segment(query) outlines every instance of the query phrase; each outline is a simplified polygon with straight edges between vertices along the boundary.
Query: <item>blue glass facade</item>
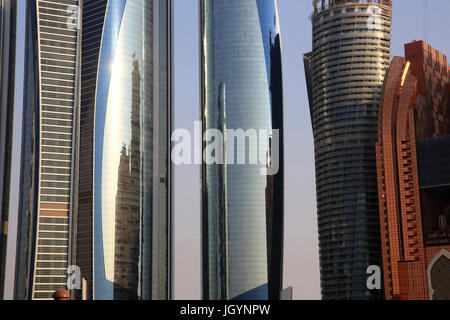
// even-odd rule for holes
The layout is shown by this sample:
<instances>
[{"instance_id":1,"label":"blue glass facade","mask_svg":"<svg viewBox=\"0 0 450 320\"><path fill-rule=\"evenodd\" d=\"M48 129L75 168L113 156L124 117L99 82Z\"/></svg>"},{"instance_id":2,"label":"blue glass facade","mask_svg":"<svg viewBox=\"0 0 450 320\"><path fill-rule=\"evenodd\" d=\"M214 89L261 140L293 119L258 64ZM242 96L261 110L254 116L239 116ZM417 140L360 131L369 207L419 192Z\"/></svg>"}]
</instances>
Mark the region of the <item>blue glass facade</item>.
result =
<instances>
[{"instance_id":1,"label":"blue glass facade","mask_svg":"<svg viewBox=\"0 0 450 320\"><path fill-rule=\"evenodd\" d=\"M283 239L283 114L281 63L281 44L276 1L258 0L201 0L201 61L202 113L203 129L234 130L264 129L270 132L275 129L280 131L280 169L275 176L260 175L260 171L266 164L233 164L227 159L224 164L204 164L202 171L202 235L203 257L203 299L278 299L281 291ZM251 150L247 145L236 150L247 153ZM267 146L266 155L271 152Z\"/></svg>"},{"instance_id":2,"label":"blue glass facade","mask_svg":"<svg viewBox=\"0 0 450 320\"><path fill-rule=\"evenodd\" d=\"M450 245L450 227L448 223L450 220L450 136L440 136L433 138L417 140L417 154L420 189L420 201L422 212L422 219L423 239L425 246L446 246Z\"/></svg>"},{"instance_id":3,"label":"blue glass facade","mask_svg":"<svg viewBox=\"0 0 450 320\"><path fill-rule=\"evenodd\" d=\"M417 151L420 180L420 187L423 188L446 187L450 185L450 136L442 136L430 139L421 139L417 141Z\"/></svg>"},{"instance_id":4,"label":"blue glass facade","mask_svg":"<svg viewBox=\"0 0 450 320\"><path fill-rule=\"evenodd\" d=\"M170 299L172 292L171 187L170 134L172 126L171 66L172 20L172 1L119 0L115 1L84 1L83 16L84 48L82 54L81 115L80 124L80 182L78 196L77 240L76 259L88 283L88 299L102 300L125 299ZM98 15L105 16L104 21L99 22Z\"/></svg>"},{"instance_id":5,"label":"blue glass facade","mask_svg":"<svg viewBox=\"0 0 450 320\"><path fill-rule=\"evenodd\" d=\"M108 224L109 213L114 215L115 210L110 208L103 208L102 198L111 203L111 197L104 195L102 176L106 173L116 175L116 172L105 172L103 160L104 151L118 152L120 154L122 143L126 143L119 137L115 142L116 146L111 146L109 150L105 150L104 142L105 134L106 118L109 96L109 92L113 70L114 56L116 49L126 1L113 1L108 4L106 15L101 48L98 77L99 81L97 87L95 129L95 152L94 157L95 161L94 170L95 175L94 194L94 268L95 272L94 277L95 299L112 299L114 290L114 281L111 272L107 275L105 265L114 266L105 256L105 247L108 253L114 253L114 241L110 239L106 244L103 243L109 232L114 232L113 229L104 231L103 226ZM120 147L117 151L117 143ZM109 224L115 224L112 220ZM108 135L113 132L107 132ZM114 186L113 182L110 186Z\"/></svg>"}]
</instances>

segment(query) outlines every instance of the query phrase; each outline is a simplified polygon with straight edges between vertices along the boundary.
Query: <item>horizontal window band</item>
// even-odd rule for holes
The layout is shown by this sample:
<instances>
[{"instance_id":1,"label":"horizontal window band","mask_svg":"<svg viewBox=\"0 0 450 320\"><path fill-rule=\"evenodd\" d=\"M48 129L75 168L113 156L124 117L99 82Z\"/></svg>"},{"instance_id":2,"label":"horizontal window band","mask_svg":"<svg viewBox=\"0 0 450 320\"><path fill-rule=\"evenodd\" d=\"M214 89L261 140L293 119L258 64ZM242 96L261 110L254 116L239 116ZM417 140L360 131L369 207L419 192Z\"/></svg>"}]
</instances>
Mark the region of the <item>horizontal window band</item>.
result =
<instances>
[{"instance_id":1,"label":"horizontal window band","mask_svg":"<svg viewBox=\"0 0 450 320\"><path fill-rule=\"evenodd\" d=\"M48 196L42 195L40 198L41 201L49 201L57 203L69 203L70 199L70 197L54 196Z\"/></svg>"}]
</instances>

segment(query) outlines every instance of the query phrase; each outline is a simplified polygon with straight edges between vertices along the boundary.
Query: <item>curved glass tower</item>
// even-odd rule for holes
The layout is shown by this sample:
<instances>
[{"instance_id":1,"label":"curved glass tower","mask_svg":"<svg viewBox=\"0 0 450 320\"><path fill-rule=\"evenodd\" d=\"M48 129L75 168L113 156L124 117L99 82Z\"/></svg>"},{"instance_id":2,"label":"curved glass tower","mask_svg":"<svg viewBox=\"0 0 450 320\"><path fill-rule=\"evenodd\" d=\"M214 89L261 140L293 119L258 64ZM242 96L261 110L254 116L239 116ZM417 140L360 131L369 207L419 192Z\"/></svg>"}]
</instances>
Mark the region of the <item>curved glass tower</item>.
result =
<instances>
[{"instance_id":1,"label":"curved glass tower","mask_svg":"<svg viewBox=\"0 0 450 320\"><path fill-rule=\"evenodd\" d=\"M276 0L201 0L201 74L202 104L201 111L203 130L216 129L224 133L225 140L231 139L226 130L266 130L271 133L279 129L279 171L275 176L261 175L261 170L268 164L238 164L227 158L224 163L204 164L202 170L202 200L203 298L211 300L224 299L279 299L282 284L283 230L283 109L281 55L281 44ZM249 143L238 148L238 152L252 153ZM262 153L272 156L272 144L268 143Z\"/></svg>"},{"instance_id":2,"label":"curved glass tower","mask_svg":"<svg viewBox=\"0 0 450 320\"><path fill-rule=\"evenodd\" d=\"M83 34L81 92L80 135L77 205L74 218L73 235L74 251L72 258L81 269L82 276L86 281L86 298L98 300L123 299L170 299L172 291L171 188L170 136L172 125L172 2L164 0L117 0L113 1L85 0L83 4Z\"/></svg>"},{"instance_id":3,"label":"curved glass tower","mask_svg":"<svg viewBox=\"0 0 450 320\"><path fill-rule=\"evenodd\" d=\"M375 145L377 139L378 115L384 74L389 67L391 35L391 0L364 1L360 0L314 0L314 12L311 18L313 26L313 51L305 56L305 67L307 78L315 146L317 196L322 294L324 299L377 299L383 296L381 290L369 291L366 285L367 275L366 270L370 265L382 265L379 221Z\"/></svg>"},{"instance_id":4,"label":"curved glass tower","mask_svg":"<svg viewBox=\"0 0 450 320\"><path fill-rule=\"evenodd\" d=\"M17 0L1 0L0 3L0 300L3 300L6 266L9 207L12 150L13 132L15 64L15 54Z\"/></svg>"}]
</instances>

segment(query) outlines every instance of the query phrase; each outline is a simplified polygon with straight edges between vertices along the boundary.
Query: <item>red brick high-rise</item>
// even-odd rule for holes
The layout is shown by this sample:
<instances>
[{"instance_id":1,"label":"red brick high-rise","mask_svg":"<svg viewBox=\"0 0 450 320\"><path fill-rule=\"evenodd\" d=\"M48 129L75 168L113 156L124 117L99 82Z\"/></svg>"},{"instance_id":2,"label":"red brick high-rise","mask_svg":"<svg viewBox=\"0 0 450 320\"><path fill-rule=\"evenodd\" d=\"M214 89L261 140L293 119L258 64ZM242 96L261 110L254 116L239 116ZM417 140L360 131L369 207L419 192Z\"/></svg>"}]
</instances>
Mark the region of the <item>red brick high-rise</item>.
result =
<instances>
[{"instance_id":1,"label":"red brick high-rise","mask_svg":"<svg viewBox=\"0 0 450 320\"><path fill-rule=\"evenodd\" d=\"M418 300L433 299L450 299L450 145L450 69L445 56L423 41L415 41L405 45L405 58L395 57L385 78L381 102L379 132L379 137L376 145L380 219L382 242L384 285L386 299Z\"/></svg>"}]
</instances>

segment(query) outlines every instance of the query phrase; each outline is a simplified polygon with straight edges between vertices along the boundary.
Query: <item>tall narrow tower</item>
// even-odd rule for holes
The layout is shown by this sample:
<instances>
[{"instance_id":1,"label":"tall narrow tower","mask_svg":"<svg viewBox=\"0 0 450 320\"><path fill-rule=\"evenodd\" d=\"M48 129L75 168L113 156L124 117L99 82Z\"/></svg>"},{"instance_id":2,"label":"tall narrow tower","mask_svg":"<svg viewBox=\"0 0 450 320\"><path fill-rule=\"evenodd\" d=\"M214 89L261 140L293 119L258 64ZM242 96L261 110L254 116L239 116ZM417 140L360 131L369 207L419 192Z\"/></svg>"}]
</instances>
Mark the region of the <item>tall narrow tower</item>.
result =
<instances>
[{"instance_id":1,"label":"tall narrow tower","mask_svg":"<svg viewBox=\"0 0 450 320\"><path fill-rule=\"evenodd\" d=\"M172 299L172 190L171 142L172 118L172 0L83 0L82 29L83 40L81 61L80 140L77 148L78 158L76 201L73 220L72 261L79 266L86 285L86 298L91 300Z\"/></svg>"},{"instance_id":2,"label":"tall narrow tower","mask_svg":"<svg viewBox=\"0 0 450 320\"><path fill-rule=\"evenodd\" d=\"M27 1L26 53L22 161L22 175L16 274L16 299L50 299L55 289L66 288L68 266L77 266L78 276L82 279L84 298L100 300L129 299L170 299L172 294L172 172L170 152L172 121L172 0L67 0L63 2ZM70 286L74 291L73 297L80 298L79 291Z\"/></svg>"},{"instance_id":3,"label":"tall narrow tower","mask_svg":"<svg viewBox=\"0 0 450 320\"><path fill-rule=\"evenodd\" d=\"M380 219L382 242L385 295L386 300L423 300L430 299L443 300L450 299L450 278L448 274L450 263L450 219L450 70L446 56L423 41L415 41L405 45L405 58L399 57L394 58L384 80L379 127L379 138L376 146L377 156Z\"/></svg>"},{"instance_id":4,"label":"tall narrow tower","mask_svg":"<svg viewBox=\"0 0 450 320\"><path fill-rule=\"evenodd\" d=\"M377 299L383 296L382 290L369 291L366 285L368 267L372 265L382 266L380 232L378 214L377 181L375 147L380 99L384 75L389 66L390 58L392 4L390 0L375 0L371 1L353 0L314 0L314 11L311 17L313 28L313 50L304 57L315 146L317 196L322 294L324 299Z\"/></svg>"},{"instance_id":5,"label":"tall narrow tower","mask_svg":"<svg viewBox=\"0 0 450 320\"><path fill-rule=\"evenodd\" d=\"M66 286L69 248L69 223L72 201L74 160L73 153L74 137L77 108L76 100L78 35L76 8L80 2L76 0L69 0L63 2L26 1L25 62L25 68L22 143L22 153L15 282L15 299L51 299L55 290Z\"/></svg>"},{"instance_id":6,"label":"tall narrow tower","mask_svg":"<svg viewBox=\"0 0 450 320\"><path fill-rule=\"evenodd\" d=\"M12 147L13 125L14 101L15 63L17 0L2 0L0 3L0 300L4 299L4 290L6 266L8 231L10 186L11 172Z\"/></svg>"},{"instance_id":7,"label":"tall narrow tower","mask_svg":"<svg viewBox=\"0 0 450 320\"><path fill-rule=\"evenodd\" d=\"M268 163L250 163L240 164L227 156L214 163L202 164L202 241L203 259L202 264L203 298L212 300L223 299L279 299L282 285L283 235L283 109L280 31L278 23L277 4L275 0L201 0L201 112L204 132L211 129L222 132L225 138L225 154L236 152L228 147L236 145L232 142L236 137L228 134L229 130L241 130L247 132L262 130L275 134L278 129L279 139L274 139L257 152L271 158L279 152L279 172L272 176L261 175L261 169L266 169ZM242 156L254 151L247 142L254 141L250 134L238 143L237 150Z\"/></svg>"}]
</instances>

